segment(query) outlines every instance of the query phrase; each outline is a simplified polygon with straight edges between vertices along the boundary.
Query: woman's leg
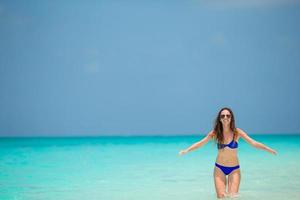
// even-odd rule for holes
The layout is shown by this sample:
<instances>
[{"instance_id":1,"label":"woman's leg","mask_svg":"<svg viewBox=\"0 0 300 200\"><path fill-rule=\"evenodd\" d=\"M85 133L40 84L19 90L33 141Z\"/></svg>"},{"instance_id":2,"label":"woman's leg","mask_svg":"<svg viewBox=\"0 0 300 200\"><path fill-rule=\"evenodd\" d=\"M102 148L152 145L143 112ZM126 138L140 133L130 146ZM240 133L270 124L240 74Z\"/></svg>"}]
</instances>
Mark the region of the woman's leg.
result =
<instances>
[{"instance_id":1,"label":"woman's leg","mask_svg":"<svg viewBox=\"0 0 300 200\"><path fill-rule=\"evenodd\" d=\"M228 193L232 196L237 195L239 190L239 188L241 177L240 169L239 169L232 171L228 176Z\"/></svg>"},{"instance_id":2,"label":"woman's leg","mask_svg":"<svg viewBox=\"0 0 300 200\"><path fill-rule=\"evenodd\" d=\"M214 179L215 187L217 195L217 198L224 198L226 193L226 177L225 175L219 168L215 167L214 170Z\"/></svg>"}]
</instances>

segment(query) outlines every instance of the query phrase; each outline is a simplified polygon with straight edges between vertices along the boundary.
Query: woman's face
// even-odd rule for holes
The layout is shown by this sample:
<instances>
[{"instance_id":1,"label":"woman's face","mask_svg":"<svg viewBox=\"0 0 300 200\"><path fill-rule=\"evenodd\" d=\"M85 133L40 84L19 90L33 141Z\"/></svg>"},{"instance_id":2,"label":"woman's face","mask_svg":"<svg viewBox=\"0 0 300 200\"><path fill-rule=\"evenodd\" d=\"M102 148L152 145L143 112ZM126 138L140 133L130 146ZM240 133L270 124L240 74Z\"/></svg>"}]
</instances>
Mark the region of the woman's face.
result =
<instances>
[{"instance_id":1,"label":"woman's face","mask_svg":"<svg viewBox=\"0 0 300 200\"><path fill-rule=\"evenodd\" d=\"M223 125L229 125L231 121L231 113L227 110L226 109L222 111L220 115L220 120Z\"/></svg>"}]
</instances>

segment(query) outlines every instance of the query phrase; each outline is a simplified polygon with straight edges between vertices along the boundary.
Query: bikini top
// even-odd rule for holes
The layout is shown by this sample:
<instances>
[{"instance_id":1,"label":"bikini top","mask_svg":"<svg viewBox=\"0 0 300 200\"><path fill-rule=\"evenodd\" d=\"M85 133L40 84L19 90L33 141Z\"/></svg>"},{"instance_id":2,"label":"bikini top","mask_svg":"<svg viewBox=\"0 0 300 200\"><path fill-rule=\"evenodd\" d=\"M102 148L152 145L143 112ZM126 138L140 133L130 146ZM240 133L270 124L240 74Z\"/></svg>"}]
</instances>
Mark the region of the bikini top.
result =
<instances>
[{"instance_id":1,"label":"bikini top","mask_svg":"<svg viewBox=\"0 0 300 200\"><path fill-rule=\"evenodd\" d=\"M232 149L238 148L238 143L236 141L232 140L229 144L224 144L218 143L218 149L221 149L226 147L226 146Z\"/></svg>"}]
</instances>

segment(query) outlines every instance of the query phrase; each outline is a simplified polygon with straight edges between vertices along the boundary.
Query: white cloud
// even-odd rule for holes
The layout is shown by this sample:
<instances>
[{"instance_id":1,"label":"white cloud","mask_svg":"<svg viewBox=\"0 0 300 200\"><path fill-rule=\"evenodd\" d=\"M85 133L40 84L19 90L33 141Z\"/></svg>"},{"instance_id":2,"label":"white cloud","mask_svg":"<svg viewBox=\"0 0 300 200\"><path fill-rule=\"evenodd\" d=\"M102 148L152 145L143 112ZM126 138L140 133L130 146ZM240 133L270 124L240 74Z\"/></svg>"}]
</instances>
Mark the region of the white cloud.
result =
<instances>
[{"instance_id":1,"label":"white cloud","mask_svg":"<svg viewBox=\"0 0 300 200\"><path fill-rule=\"evenodd\" d=\"M88 73L96 73L100 71L100 68L98 63L97 62L93 62L88 64L87 64L85 68Z\"/></svg>"},{"instance_id":2,"label":"white cloud","mask_svg":"<svg viewBox=\"0 0 300 200\"><path fill-rule=\"evenodd\" d=\"M213 35L212 35L211 39L210 37L212 43L218 46L222 46L226 45L227 41L223 33L217 33Z\"/></svg>"}]
</instances>

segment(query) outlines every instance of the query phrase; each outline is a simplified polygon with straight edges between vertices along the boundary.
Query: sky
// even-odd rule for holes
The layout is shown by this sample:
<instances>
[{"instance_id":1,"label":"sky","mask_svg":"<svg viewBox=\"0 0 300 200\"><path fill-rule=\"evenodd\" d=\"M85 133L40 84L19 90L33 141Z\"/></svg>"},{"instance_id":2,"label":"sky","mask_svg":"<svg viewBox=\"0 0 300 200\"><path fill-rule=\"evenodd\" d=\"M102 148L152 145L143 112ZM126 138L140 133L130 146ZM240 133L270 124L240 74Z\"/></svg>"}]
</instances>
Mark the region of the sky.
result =
<instances>
[{"instance_id":1,"label":"sky","mask_svg":"<svg viewBox=\"0 0 300 200\"><path fill-rule=\"evenodd\" d=\"M231 0L225 1L217 0L207 1L201 0L173 1L119 1L113 0L91 1L0 1L0 136L85 136L118 135L190 135L207 134L213 127L214 120L221 107L230 107L235 114L236 126L251 134L300 134L300 25L300 0Z\"/></svg>"}]
</instances>

